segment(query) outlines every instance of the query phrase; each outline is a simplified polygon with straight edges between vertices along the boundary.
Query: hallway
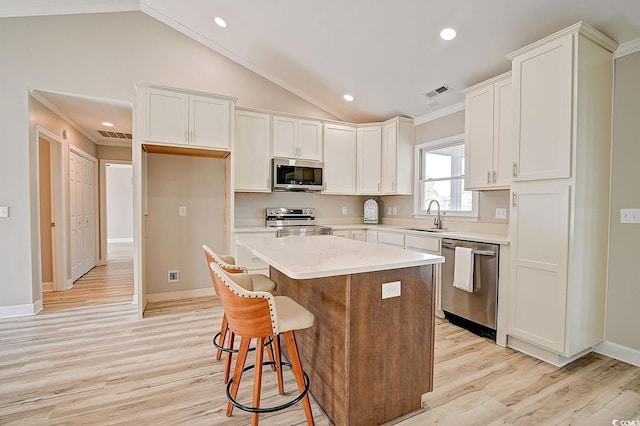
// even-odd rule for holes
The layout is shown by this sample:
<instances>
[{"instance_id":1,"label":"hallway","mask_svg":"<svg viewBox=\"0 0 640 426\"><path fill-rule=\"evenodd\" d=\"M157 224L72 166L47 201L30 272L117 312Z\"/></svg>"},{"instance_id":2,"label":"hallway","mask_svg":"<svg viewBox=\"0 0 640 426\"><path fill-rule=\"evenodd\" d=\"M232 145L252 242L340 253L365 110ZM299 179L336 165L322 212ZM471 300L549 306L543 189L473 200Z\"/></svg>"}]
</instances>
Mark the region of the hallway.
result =
<instances>
[{"instance_id":1,"label":"hallway","mask_svg":"<svg viewBox=\"0 0 640 426\"><path fill-rule=\"evenodd\" d=\"M45 312L82 306L93 305L125 301L131 302L134 294L133 277L133 243L108 243L108 264L104 266L97 266L76 281L71 289L63 292L44 292L43 297L43 308Z\"/></svg>"}]
</instances>

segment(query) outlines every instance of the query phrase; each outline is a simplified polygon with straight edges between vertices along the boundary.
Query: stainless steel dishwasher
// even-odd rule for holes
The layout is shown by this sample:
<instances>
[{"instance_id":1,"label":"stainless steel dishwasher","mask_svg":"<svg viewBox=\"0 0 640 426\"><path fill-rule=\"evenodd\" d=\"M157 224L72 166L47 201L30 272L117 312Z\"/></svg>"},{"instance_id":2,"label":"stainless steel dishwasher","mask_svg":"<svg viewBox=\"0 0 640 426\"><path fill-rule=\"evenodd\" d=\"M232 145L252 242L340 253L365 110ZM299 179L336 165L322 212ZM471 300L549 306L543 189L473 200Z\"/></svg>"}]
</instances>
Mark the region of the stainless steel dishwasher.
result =
<instances>
[{"instance_id":1,"label":"stainless steel dishwasher","mask_svg":"<svg viewBox=\"0 0 640 426\"><path fill-rule=\"evenodd\" d=\"M500 246L494 244L457 240L442 238L442 254L445 258L445 262L441 266L441 308L450 322L482 336L495 340L497 302L497 292ZM473 293L461 290L453 286L455 262L455 247L464 247L472 249L474 263L473 278Z\"/></svg>"}]
</instances>

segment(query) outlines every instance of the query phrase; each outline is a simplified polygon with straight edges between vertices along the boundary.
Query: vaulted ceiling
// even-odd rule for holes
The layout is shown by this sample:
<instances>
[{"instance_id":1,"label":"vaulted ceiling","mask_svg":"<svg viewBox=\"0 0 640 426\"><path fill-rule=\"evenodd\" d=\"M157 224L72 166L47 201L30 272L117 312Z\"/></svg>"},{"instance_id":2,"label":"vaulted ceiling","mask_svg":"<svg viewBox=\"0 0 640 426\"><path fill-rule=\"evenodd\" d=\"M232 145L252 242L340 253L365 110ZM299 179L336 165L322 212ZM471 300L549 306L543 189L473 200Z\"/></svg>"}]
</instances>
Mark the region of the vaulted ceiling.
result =
<instances>
[{"instance_id":1,"label":"vaulted ceiling","mask_svg":"<svg viewBox=\"0 0 640 426\"><path fill-rule=\"evenodd\" d=\"M334 0L233 0L115 0L109 1L87 0L9 0L0 2L0 17L13 16L140 10L337 116L347 121L362 122L382 120L398 114L419 119L438 112L458 110L463 100L462 89L511 69L505 55L537 40L580 21L586 22L621 44L640 39L640 0L634 0ZM443 41L438 34L445 26L457 30L457 37L450 41ZM432 99L424 94L444 85L451 90ZM214 23L214 17L223 17L228 27L222 28ZM342 99L345 92L354 96L352 103ZM60 96L53 94L48 97L53 104Z\"/></svg>"}]
</instances>

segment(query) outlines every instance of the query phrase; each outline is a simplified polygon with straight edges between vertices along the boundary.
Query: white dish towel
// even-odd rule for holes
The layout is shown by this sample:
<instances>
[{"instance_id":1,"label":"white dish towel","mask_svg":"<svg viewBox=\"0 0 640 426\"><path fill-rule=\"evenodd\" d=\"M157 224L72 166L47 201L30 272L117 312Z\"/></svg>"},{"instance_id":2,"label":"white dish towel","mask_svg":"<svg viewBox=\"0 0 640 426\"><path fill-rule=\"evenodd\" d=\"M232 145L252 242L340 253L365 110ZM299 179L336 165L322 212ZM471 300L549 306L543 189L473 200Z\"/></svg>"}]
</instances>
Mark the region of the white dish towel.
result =
<instances>
[{"instance_id":1,"label":"white dish towel","mask_svg":"<svg viewBox=\"0 0 640 426\"><path fill-rule=\"evenodd\" d=\"M474 258L473 249L464 247L455 247L455 260L453 286L461 290L472 293L474 292L473 272L474 270Z\"/></svg>"}]
</instances>

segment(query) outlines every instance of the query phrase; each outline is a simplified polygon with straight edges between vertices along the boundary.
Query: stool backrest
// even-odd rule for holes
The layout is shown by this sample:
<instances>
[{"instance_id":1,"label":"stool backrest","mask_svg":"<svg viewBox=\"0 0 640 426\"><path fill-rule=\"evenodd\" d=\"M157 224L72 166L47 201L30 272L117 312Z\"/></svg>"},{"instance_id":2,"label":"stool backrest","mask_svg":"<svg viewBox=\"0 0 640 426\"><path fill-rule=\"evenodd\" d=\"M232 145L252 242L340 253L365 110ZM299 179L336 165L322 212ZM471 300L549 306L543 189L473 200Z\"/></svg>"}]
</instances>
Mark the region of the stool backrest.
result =
<instances>
[{"instance_id":1,"label":"stool backrest","mask_svg":"<svg viewBox=\"0 0 640 426\"><path fill-rule=\"evenodd\" d=\"M253 289L253 284L251 276L247 272L245 267L228 264L220 259L221 258L206 245L203 245L203 249L207 260L207 265L211 264L212 262L220 266L225 272L229 273L236 274L236 283L245 289L252 291ZM215 281L212 276L213 285L215 294L219 294Z\"/></svg>"},{"instance_id":2,"label":"stool backrest","mask_svg":"<svg viewBox=\"0 0 640 426\"><path fill-rule=\"evenodd\" d=\"M268 292L251 291L239 285L235 280L242 275L228 274L213 261L210 265L211 274L214 286L222 302L230 329L239 336L255 338L270 336L278 334L278 323L274 296Z\"/></svg>"},{"instance_id":3,"label":"stool backrest","mask_svg":"<svg viewBox=\"0 0 640 426\"><path fill-rule=\"evenodd\" d=\"M203 249L207 258L207 264L214 262L220 266L224 270L228 273L248 273L247 268L228 262L231 261L236 261L230 256L223 256L216 254L208 245L202 245Z\"/></svg>"}]
</instances>

